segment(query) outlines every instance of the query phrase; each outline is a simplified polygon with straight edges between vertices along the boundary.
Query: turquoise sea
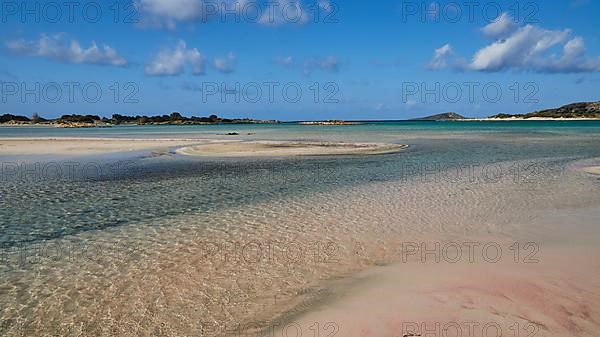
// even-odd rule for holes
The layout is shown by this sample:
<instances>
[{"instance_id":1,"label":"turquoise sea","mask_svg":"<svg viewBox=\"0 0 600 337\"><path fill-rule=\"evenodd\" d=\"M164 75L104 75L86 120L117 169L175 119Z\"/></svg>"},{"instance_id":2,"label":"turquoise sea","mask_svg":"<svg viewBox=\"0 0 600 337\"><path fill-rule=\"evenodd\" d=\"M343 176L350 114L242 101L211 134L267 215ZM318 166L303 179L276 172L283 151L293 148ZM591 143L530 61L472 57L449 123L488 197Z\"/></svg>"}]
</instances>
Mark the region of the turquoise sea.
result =
<instances>
[{"instance_id":1,"label":"turquoise sea","mask_svg":"<svg viewBox=\"0 0 600 337\"><path fill-rule=\"evenodd\" d=\"M259 132L267 134L284 134L292 137L296 135L309 135L322 136L327 133L358 134L364 133L373 135L382 132L406 132L410 133L430 131L435 132L505 132L510 131L553 132L561 130L582 131L592 131L600 127L600 121L505 121L451 122L407 121L385 121L381 122L367 122L361 125L339 126L310 126L293 123L267 124L210 125L172 126L165 125L151 126L119 126L108 128L66 128L44 127L0 127L0 137L124 137L128 138L137 137L199 137L232 130L243 132Z\"/></svg>"},{"instance_id":2,"label":"turquoise sea","mask_svg":"<svg viewBox=\"0 0 600 337\"><path fill-rule=\"evenodd\" d=\"M295 158L284 160L199 160L185 157L153 158L143 153L125 156L118 155L77 159L77 161L97 163L98 168L90 167L86 173L76 169L69 173L63 163L60 172L36 163L25 164L16 171L9 165L24 158L4 158L0 226L0 242L9 245L53 238L171 215L198 212L278 198L291 194L308 193L350 185L406 178L411 175L423 175L436 170L457 166L488 165L499 162L535 160L537 165L563 164L572 161L600 157L600 122L576 121L561 122L547 121L523 122L379 122L353 126L308 126L293 124L267 125L167 126L153 126L76 129L13 127L0 127L0 137L67 137L224 139L227 132L237 131L244 139L331 140L371 142L391 142L411 145L408 151L399 154L368 157L320 158ZM45 176L58 179L43 180Z\"/></svg>"}]
</instances>

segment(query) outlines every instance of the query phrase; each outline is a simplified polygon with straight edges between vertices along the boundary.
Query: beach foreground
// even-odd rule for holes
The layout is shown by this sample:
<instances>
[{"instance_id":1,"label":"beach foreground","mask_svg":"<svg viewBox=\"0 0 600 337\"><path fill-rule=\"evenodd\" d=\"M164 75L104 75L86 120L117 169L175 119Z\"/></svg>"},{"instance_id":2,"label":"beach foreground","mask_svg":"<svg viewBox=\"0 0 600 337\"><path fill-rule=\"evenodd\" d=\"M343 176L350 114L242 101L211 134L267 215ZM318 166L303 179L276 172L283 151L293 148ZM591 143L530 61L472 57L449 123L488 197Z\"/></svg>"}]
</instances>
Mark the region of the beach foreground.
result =
<instances>
[{"instance_id":1,"label":"beach foreground","mask_svg":"<svg viewBox=\"0 0 600 337\"><path fill-rule=\"evenodd\" d=\"M443 249L435 250L436 240L426 241L426 246L419 247L403 243L410 250L404 252L403 261L392 265L376 267L330 284L328 297L306 312L294 315L263 330L263 334L270 333L274 336L284 336L293 331L309 331L316 328L325 333L334 333L341 336L508 336L597 336L600 319L600 282L596 271L600 264L600 249L568 234L548 241L537 241L531 245L521 261L515 260L515 251L504 249L504 254L509 253L513 256L496 259L497 250L493 254L493 263L475 249L470 252L465 247L459 255L454 248L459 242L445 243L452 246L451 254L446 254ZM600 220L600 209L567 212L573 221L592 227ZM562 220L560 216L543 216L546 226L553 227ZM496 238L469 241L483 244L498 243ZM567 238L573 241L568 245L556 244ZM544 247L543 251L534 251L532 247ZM599 229L593 228L594 235L600 234ZM251 334L251 330L240 330L246 334Z\"/></svg>"}]
</instances>

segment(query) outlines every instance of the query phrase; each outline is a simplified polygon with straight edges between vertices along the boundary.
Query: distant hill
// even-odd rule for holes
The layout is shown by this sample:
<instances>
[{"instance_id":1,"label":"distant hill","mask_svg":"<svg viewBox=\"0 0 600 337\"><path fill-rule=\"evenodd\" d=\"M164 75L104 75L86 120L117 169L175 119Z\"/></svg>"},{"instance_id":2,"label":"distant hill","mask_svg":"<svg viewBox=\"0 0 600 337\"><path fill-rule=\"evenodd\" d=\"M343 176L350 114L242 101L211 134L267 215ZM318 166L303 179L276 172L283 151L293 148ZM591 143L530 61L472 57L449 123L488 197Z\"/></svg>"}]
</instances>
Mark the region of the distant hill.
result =
<instances>
[{"instance_id":1,"label":"distant hill","mask_svg":"<svg viewBox=\"0 0 600 337\"><path fill-rule=\"evenodd\" d=\"M496 119L521 118L527 119L528 118L596 118L600 119L600 102L581 102L579 103L574 103L563 106L559 108L542 110L525 114L500 114L490 117Z\"/></svg>"},{"instance_id":2,"label":"distant hill","mask_svg":"<svg viewBox=\"0 0 600 337\"><path fill-rule=\"evenodd\" d=\"M457 120L461 120L466 119L465 117L453 112L447 112L449 113L444 113L430 116L422 118L413 119L413 120L420 121L442 121Z\"/></svg>"}]
</instances>

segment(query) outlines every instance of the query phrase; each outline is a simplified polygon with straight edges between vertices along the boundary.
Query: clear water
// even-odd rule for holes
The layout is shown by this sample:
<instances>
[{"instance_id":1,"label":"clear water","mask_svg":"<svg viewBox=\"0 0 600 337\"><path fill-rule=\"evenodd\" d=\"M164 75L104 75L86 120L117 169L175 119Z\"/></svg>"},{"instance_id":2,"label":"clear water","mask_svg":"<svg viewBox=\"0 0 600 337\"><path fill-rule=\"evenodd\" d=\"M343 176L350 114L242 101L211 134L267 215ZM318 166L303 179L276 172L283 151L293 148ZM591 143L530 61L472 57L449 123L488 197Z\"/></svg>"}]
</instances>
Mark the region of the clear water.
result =
<instances>
[{"instance_id":1,"label":"clear water","mask_svg":"<svg viewBox=\"0 0 600 337\"><path fill-rule=\"evenodd\" d=\"M436 132L482 133L490 132L494 133L503 132L547 132L554 133L564 131L595 132L600 126L600 121L541 121L445 122L400 121L396 122L371 122L359 125L339 126L314 126L300 125L293 123L245 125L206 125L172 126L165 125L153 126L117 126L109 128L84 128L26 127L0 127L0 137L117 137L130 138L147 137L151 138L160 137L189 137L194 138L226 133L232 130L242 132L255 132L267 137L271 135L284 135L288 137L323 137L326 133L347 134L360 137L364 135L408 133L412 134L429 131Z\"/></svg>"},{"instance_id":2,"label":"clear water","mask_svg":"<svg viewBox=\"0 0 600 337\"><path fill-rule=\"evenodd\" d=\"M73 333L73 326L92 335L102 335L106 319L112 328L127 334L127 324L169 324L175 331L198 334L198 322L176 323L180 317L194 318L211 317L217 322L245 320L276 313L264 309L264 294L283 289L297 295L321 280L361 267L352 261L325 267L296 263L290 272L290 265L247 266L236 263L216 268L197 252L207 241L229 247L256 239L298 243L310 251L316 242L364 239L380 245L397 235L406 235L406 228L413 232L441 232L450 235L505 229L516 219L524 219L534 209L598 205L600 181L572 169L576 165L597 163L600 156L600 122L526 122L391 122L339 127L276 125L172 126L117 127L104 129L0 128L0 138L17 137L223 138L223 134L235 130L245 139L275 139L391 142L411 145L407 151L388 155L361 157L220 160L200 159L177 155L153 156L144 153L72 159L82 165L90 163L103 168L103 174L77 174L49 179L34 168L36 158L29 158L25 176L5 169L16 159L0 155L3 166L0 188L0 248L4 261L0 268L0 314L3 322L1 335L16 335L20 332L54 331L64 336ZM243 291L244 300L214 303L201 298L206 292L228 289L217 277L230 274L241 275L259 284L251 295ZM35 249L55 244L95 247L93 258L76 250L73 256L57 258ZM183 305L181 295L203 302L195 306ZM169 283L177 284L178 290L166 295ZM166 298L171 300L157 308L151 307ZM149 318L149 310L163 319Z\"/></svg>"},{"instance_id":3,"label":"clear water","mask_svg":"<svg viewBox=\"0 0 600 337\"><path fill-rule=\"evenodd\" d=\"M19 174L11 171L4 162L0 206L0 244L5 246L56 238L77 233L178 215L208 213L212 210L325 191L379 181L404 179L411 175L424 175L429 170L440 170L461 167L467 168L507 161L536 160L538 166L552 158L551 164L563 164L569 161L600 157L600 147L597 142L600 132L600 123L592 122L392 122L343 127L329 127L288 125L226 126L183 126L116 127L109 129L6 128L0 128L0 137L14 136L47 137L94 137L155 138L168 137L200 138L217 135L230 129L253 133L263 139L324 139L409 143L412 149L402 153L384 156L335 158L214 162L181 157L165 159L140 156L116 160L91 158L81 160L80 167L90 163L101 170L92 169L86 174L74 169L73 179L69 176L59 177L43 164L38 167L31 163L19 168Z\"/></svg>"}]
</instances>

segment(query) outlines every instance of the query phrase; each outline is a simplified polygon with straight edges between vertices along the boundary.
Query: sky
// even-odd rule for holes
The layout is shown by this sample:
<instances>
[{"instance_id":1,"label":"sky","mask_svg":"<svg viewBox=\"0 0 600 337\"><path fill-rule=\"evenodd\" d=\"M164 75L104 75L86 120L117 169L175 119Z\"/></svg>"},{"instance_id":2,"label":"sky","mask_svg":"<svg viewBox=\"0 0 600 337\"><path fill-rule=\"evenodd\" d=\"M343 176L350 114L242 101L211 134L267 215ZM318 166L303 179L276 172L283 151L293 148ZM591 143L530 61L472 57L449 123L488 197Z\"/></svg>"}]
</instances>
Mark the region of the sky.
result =
<instances>
[{"instance_id":1,"label":"sky","mask_svg":"<svg viewBox=\"0 0 600 337\"><path fill-rule=\"evenodd\" d=\"M362 120L405 119L447 112L456 112L469 117L482 117L502 113L522 113L555 107L574 102L600 100L600 37L597 18L600 13L600 0L522 1L436 1L226 0L180 0L20 1L1 0L0 10L0 112L54 118L64 114L93 114L109 117L113 114L140 115L169 114L175 110L185 115L290 120L357 119Z\"/></svg>"}]
</instances>

